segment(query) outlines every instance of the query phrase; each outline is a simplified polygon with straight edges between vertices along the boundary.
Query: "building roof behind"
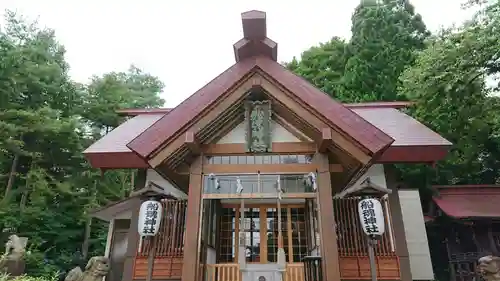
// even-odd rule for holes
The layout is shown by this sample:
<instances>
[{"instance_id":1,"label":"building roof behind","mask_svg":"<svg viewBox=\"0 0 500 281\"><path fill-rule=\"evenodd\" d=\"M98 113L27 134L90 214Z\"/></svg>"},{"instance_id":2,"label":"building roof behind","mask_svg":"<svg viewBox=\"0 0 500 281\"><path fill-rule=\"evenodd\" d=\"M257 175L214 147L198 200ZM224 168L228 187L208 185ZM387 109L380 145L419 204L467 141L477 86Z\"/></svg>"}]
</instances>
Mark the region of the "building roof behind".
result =
<instances>
[{"instance_id":1,"label":"building roof behind","mask_svg":"<svg viewBox=\"0 0 500 281\"><path fill-rule=\"evenodd\" d=\"M439 193L439 195L434 197L433 200L442 211L447 215L458 219L473 218L496 218L500 217L500 210L499 206L500 198L500 186L496 185L458 185L456 186L435 186Z\"/></svg>"},{"instance_id":2,"label":"building roof behind","mask_svg":"<svg viewBox=\"0 0 500 281\"><path fill-rule=\"evenodd\" d=\"M352 109L355 112L369 122L390 136L395 140L391 146L403 146L412 145L417 146L438 145L449 146L451 143L429 128L410 116L394 108L357 107Z\"/></svg>"}]
</instances>

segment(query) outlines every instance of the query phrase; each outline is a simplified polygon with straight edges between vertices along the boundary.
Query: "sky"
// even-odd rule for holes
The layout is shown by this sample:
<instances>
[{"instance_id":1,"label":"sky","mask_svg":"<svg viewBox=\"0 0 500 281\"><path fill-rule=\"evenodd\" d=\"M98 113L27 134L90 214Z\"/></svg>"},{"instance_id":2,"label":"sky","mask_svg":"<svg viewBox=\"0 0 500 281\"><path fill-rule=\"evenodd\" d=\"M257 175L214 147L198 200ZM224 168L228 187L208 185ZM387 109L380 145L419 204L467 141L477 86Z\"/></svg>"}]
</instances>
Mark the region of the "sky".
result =
<instances>
[{"instance_id":1,"label":"sky","mask_svg":"<svg viewBox=\"0 0 500 281\"><path fill-rule=\"evenodd\" d=\"M242 38L241 12L255 9L267 12L267 36L278 43L278 61L288 61L313 45L327 41L334 36L350 38L351 16L359 0L325 0L289 1L255 0L251 1L231 0L184 0L180 1L158 0L123 1L101 0L0 0L0 13L7 9L16 11L31 20L37 19L40 25L54 29L58 39L67 49L66 57L71 67L70 73L73 79L79 82L87 82L89 77L112 71L125 71L132 64L161 79L166 84L162 96L166 101L165 107L173 107L177 105L234 63L233 44ZM412 0L417 12L421 14L429 29L435 31L441 27L463 22L471 16L471 12L461 10L461 0Z\"/></svg>"}]
</instances>

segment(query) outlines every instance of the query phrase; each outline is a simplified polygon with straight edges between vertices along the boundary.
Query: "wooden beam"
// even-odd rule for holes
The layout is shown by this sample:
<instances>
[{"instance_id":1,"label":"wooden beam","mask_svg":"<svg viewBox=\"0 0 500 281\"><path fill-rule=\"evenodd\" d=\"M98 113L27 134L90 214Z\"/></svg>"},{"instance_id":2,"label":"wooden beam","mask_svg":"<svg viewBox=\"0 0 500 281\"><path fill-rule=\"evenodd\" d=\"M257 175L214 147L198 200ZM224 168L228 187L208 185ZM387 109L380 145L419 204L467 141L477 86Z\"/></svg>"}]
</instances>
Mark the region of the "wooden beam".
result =
<instances>
[{"instance_id":1,"label":"wooden beam","mask_svg":"<svg viewBox=\"0 0 500 281\"><path fill-rule=\"evenodd\" d=\"M391 189L392 193L388 195L390 215L392 222L394 237L396 255L398 256L399 260L401 281L409 281L413 280L410 266L408 246L407 243L402 214L402 210L399 197L398 186L395 169L392 165L386 164L384 167L384 176L385 174L387 188Z\"/></svg>"},{"instance_id":2,"label":"wooden beam","mask_svg":"<svg viewBox=\"0 0 500 281\"><path fill-rule=\"evenodd\" d=\"M303 132L294 127L289 123L282 117L278 115L274 114L273 115L272 117L275 122L281 126L286 130L303 142L310 142L311 140L310 138L306 136Z\"/></svg>"},{"instance_id":3,"label":"wooden beam","mask_svg":"<svg viewBox=\"0 0 500 281\"><path fill-rule=\"evenodd\" d=\"M245 202L245 206L248 206L254 208L260 208L258 207L267 208L276 208L278 204L274 203L275 204L267 203L252 203L252 201L248 201L250 202ZM285 208L305 208L305 207L304 203L281 203L281 206ZM240 208L241 204L229 203L221 203L221 207L226 208ZM263 223L266 223L265 219ZM274 199L275 197L276 199L276 193L275 195Z\"/></svg>"},{"instance_id":4,"label":"wooden beam","mask_svg":"<svg viewBox=\"0 0 500 281\"><path fill-rule=\"evenodd\" d=\"M340 272L339 257L337 242L337 234L335 228L335 222L333 204L332 190L328 157L326 154L316 153L313 159L314 163L319 166L317 181L318 181L318 193L317 202L319 207L318 218L321 242L320 243L324 276L324 280L341 280Z\"/></svg>"},{"instance_id":5,"label":"wooden beam","mask_svg":"<svg viewBox=\"0 0 500 281\"><path fill-rule=\"evenodd\" d=\"M198 280L199 264L199 257L200 221L202 196L201 198L203 180L202 171L202 156L198 156L196 160L191 164L190 173L188 200L186 219L186 223L183 265L182 268L182 274L181 281L194 281Z\"/></svg>"},{"instance_id":6,"label":"wooden beam","mask_svg":"<svg viewBox=\"0 0 500 281\"><path fill-rule=\"evenodd\" d=\"M195 155L200 155L202 151L201 148L201 147L193 131L187 131L185 135L185 144L190 151Z\"/></svg>"},{"instance_id":7,"label":"wooden beam","mask_svg":"<svg viewBox=\"0 0 500 281\"><path fill-rule=\"evenodd\" d=\"M231 120L226 124L222 126L218 133L218 134L212 136L203 142L206 143L212 143L214 144L218 142L218 141L229 133L241 123L244 121L244 114L240 114L242 115L237 117Z\"/></svg>"},{"instance_id":8,"label":"wooden beam","mask_svg":"<svg viewBox=\"0 0 500 281\"><path fill-rule=\"evenodd\" d=\"M201 129L208 125L219 117L220 113L225 111L232 106L241 102L253 85L252 77L248 77L245 81L234 86L232 90L225 94L223 99L217 104L211 107L208 112L197 120L193 120L187 130L190 130L196 133ZM184 138L177 136L164 146L148 161L151 167L156 167L184 144Z\"/></svg>"},{"instance_id":9,"label":"wooden beam","mask_svg":"<svg viewBox=\"0 0 500 281\"><path fill-rule=\"evenodd\" d=\"M312 142L272 142L272 153L266 153L266 155L279 154L286 154L291 155L295 154L299 155L314 154L316 150L316 144ZM203 153L206 155L251 155L246 150L244 143L232 143L228 144L206 144L202 145Z\"/></svg>"},{"instance_id":10,"label":"wooden beam","mask_svg":"<svg viewBox=\"0 0 500 281\"><path fill-rule=\"evenodd\" d=\"M276 193L251 193L245 194L247 193L237 194L222 194L216 193L218 194L203 194L203 199L276 199L277 196ZM310 192L312 193L283 193L282 196L283 199L298 199L315 198L317 194Z\"/></svg>"},{"instance_id":11,"label":"wooden beam","mask_svg":"<svg viewBox=\"0 0 500 281\"><path fill-rule=\"evenodd\" d=\"M126 253L124 259L123 276L122 280L127 281L132 281L134 276L135 260L138 250L139 243L138 223L141 201L137 200L131 212L130 227L127 236L127 248ZM146 181L146 170L139 170L139 176L134 184L134 190L138 190L145 187Z\"/></svg>"},{"instance_id":12,"label":"wooden beam","mask_svg":"<svg viewBox=\"0 0 500 281\"><path fill-rule=\"evenodd\" d=\"M186 170L185 173L181 174L170 168L166 163L163 163L154 170L172 184L176 187L183 191L187 193L188 189L189 181L188 183L189 178L187 177L189 174L189 169Z\"/></svg>"},{"instance_id":13,"label":"wooden beam","mask_svg":"<svg viewBox=\"0 0 500 281\"><path fill-rule=\"evenodd\" d=\"M255 86L259 86L268 92L273 103L273 110L292 126L299 130L309 138L319 143L322 136L321 128L331 128L331 136L333 143L349 155L362 163L367 163L371 158L356 141L333 128L329 122L325 121L325 118L304 107L301 103L293 99L291 94L287 90L276 84L264 73L257 72L243 79L215 103L202 115L191 121L188 126L177 134L148 160L149 165L154 168L159 165L166 159L174 157L181 157L175 153L185 147L185 135L188 130L194 134L198 135L203 129L217 121L220 116L221 112L226 112L241 104L249 89ZM220 132L223 128L223 124L218 124L215 134ZM212 136L203 136L203 142Z\"/></svg>"},{"instance_id":14,"label":"wooden beam","mask_svg":"<svg viewBox=\"0 0 500 281\"><path fill-rule=\"evenodd\" d=\"M267 233L268 229L267 224L267 208L264 206L260 205L257 207L261 209L259 209L260 229L260 246L259 244L260 250L260 263L264 263L262 264L268 263L268 237ZM249 206L246 203L245 206Z\"/></svg>"},{"instance_id":15,"label":"wooden beam","mask_svg":"<svg viewBox=\"0 0 500 281\"><path fill-rule=\"evenodd\" d=\"M275 171L280 170L277 172L283 171L300 172L306 171L305 173L311 172L311 171L315 172L318 167L313 164L205 164L204 172L207 173L207 171L223 171L223 173L230 173L236 171L236 173L241 173L245 172L250 173L261 171L262 174L264 170L265 171ZM331 173L341 173L345 171L344 167L340 164L330 164L329 169ZM189 168L183 167L179 167L174 171L180 176L185 175L189 175ZM312 165L310 166L303 166L305 165Z\"/></svg>"},{"instance_id":16,"label":"wooden beam","mask_svg":"<svg viewBox=\"0 0 500 281\"><path fill-rule=\"evenodd\" d=\"M323 128L332 127L324 121L327 118L322 118L308 109L292 98L288 91L284 89L267 79L267 74L258 72L262 77L259 81L261 87L263 87L274 98L276 102L280 103L286 107L293 114L299 114L301 118L317 130L321 130ZM366 164L371 158L363 149L359 143L349 137L344 135L337 131L332 131L332 136L336 144L359 161ZM273 103L273 108L277 108L276 107ZM295 124L291 123L293 125L298 128ZM286 117L282 113L282 117Z\"/></svg>"},{"instance_id":17,"label":"wooden beam","mask_svg":"<svg viewBox=\"0 0 500 281\"><path fill-rule=\"evenodd\" d=\"M199 129L197 134L201 143L217 143L211 140L221 138L227 134L224 130L228 127L225 126L239 120L238 124L243 122L244 118L244 108L243 103L238 103L240 104L235 104L223 112L221 112L217 118L207 126ZM236 123L233 128L237 126Z\"/></svg>"},{"instance_id":18,"label":"wooden beam","mask_svg":"<svg viewBox=\"0 0 500 281\"><path fill-rule=\"evenodd\" d=\"M301 174L305 174L318 171L320 167L315 164L206 164L203 168L203 173L206 174L214 173L215 174L226 174L249 173L260 173L264 174L269 173L278 173ZM329 172L339 173L343 171L342 165L338 164L331 164L327 168Z\"/></svg>"},{"instance_id":19,"label":"wooden beam","mask_svg":"<svg viewBox=\"0 0 500 281\"><path fill-rule=\"evenodd\" d=\"M328 149L329 146L333 143L332 130L329 128L323 128L322 131L322 135L321 140L318 146L318 151L321 153L326 153Z\"/></svg>"}]
</instances>

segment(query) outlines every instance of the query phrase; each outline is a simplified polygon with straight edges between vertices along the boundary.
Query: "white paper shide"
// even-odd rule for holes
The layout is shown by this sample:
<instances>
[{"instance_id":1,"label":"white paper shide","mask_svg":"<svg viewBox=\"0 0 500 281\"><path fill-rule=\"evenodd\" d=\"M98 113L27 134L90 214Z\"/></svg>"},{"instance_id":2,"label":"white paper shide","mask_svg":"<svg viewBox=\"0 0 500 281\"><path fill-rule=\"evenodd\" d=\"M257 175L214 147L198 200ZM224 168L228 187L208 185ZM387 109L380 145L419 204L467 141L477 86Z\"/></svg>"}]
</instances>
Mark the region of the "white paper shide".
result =
<instances>
[{"instance_id":1,"label":"white paper shide","mask_svg":"<svg viewBox=\"0 0 500 281\"><path fill-rule=\"evenodd\" d=\"M162 203L154 200L149 200L142 203L140 208L138 224L138 231L140 236L155 236L158 232L162 216Z\"/></svg>"},{"instance_id":2,"label":"white paper shide","mask_svg":"<svg viewBox=\"0 0 500 281\"><path fill-rule=\"evenodd\" d=\"M360 220L363 230L367 235L374 236L380 236L384 234L385 228L385 222L383 210L382 206L379 200L371 198L360 200L358 204L358 209Z\"/></svg>"}]
</instances>

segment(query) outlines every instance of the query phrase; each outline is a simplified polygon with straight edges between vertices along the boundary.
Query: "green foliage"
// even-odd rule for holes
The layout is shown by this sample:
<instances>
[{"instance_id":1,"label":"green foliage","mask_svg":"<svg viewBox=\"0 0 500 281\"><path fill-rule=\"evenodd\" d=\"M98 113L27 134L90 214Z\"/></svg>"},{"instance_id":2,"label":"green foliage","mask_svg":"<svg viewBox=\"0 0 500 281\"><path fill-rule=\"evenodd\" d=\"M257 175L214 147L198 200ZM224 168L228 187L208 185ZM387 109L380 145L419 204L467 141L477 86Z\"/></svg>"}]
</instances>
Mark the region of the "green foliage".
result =
<instances>
[{"instance_id":1,"label":"green foliage","mask_svg":"<svg viewBox=\"0 0 500 281\"><path fill-rule=\"evenodd\" d=\"M481 8L474 17L460 27L450 30L445 30L430 36L420 16L414 12L413 6L407 1L384 0L380 1L361 1L352 17L352 37L349 42L335 40L310 49L302 54L301 60L295 59L286 66L334 97L344 102L411 100L416 104L407 112L452 142L454 146L446 160L439 163L435 169L425 165L399 166L403 176L410 185L416 187L426 187L431 184L498 183L500 176L499 114L500 104L497 92L500 88L497 81L492 78L500 72L500 34L500 1L469 1L468 5ZM333 42L337 48L331 48Z\"/></svg>"},{"instance_id":2,"label":"green foliage","mask_svg":"<svg viewBox=\"0 0 500 281\"><path fill-rule=\"evenodd\" d=\"M315 54L326 53L324 44L304 52L300 61L295 59L285 66L302 76L332 96L344 102L410 100L415 104L406 112L453 143L451 150L446 159L434 165L398 165L402 180L411 187L419 188L423 203L426 207L435 191L430 186L434 184L500 184L500 104L498 76L500 69L500 0L468 0L465 6L479 11L475 16L461 26L429 35L420 17L414 13L413 8L407 1L377 0L363 0L353 15L352 38L346 45L344 55L326 56L306 56L313 50ZM448 279L447 264L440 252L442 244L440 236L431 228L428 233L431 250L437 258L433 260L436 276L440 279ZM344 71L334 70L342 75L332 76L329 69L318 67L316 71L310 66L333 65L345 65Z\"/></svg>"},{"instance_id":3,"label":"green foliage","mask_svg":"<svg viewBox=\"0 0 500 281\"><path fill-rule=\"evenodd\" d=\"M334 94L335 93L339 93L345 65L349 56L346 51L347 43L338 37L333 37L331 40L325 43L320 43L319 46L314 46L302 53L299 61L294 57L292 61L288 63L285 63L285 67L300 75L314 85L326 93Z\"/></svg>"},{"instance_id":4,"label":"green foliage","mask_svg":"<svg viewBox=\"0 0 500 281\"><path fill-rule=\"evenodd\" d=\"M0 281L56 281L58 277L57 276L56 274L49 275L42 277L35 277L27 275L20 276L16 277L11 277L5 274L1 274L3 275L0 275Z\"/></svg>"},{"instance_id":5,"label":"green foliage","mask_svg":"<svg viewBox=\"0 0 500 281\"><path fill-rule=\"evenodd\" d=\"M300 75L333 97L344 102L355 102L389 100L406 100L405 96L397 95L398 78L402 71L415 60L415 51L424 48L424 40L429 34L419 14L415 13L413 6L407 1L394 0L370 1L360 1L352 17L352 37L348 43L335 37L330 41L311 48L303 53L300 60L294 59L284 65L289 69Z\"/></svg>"},{"instance_id":6,"label":"green foliage","mask_svg":"<svg viewBox=\"0 0 500 281\"><path fill-rule=\"evenodd\" d=\"M104 223L91 220L88 215L89 210L123 198L129 194L131 183L131 171L111 171L104 174L90 168L81 153L86 147L124 120L114 112L121 108L145 108L162 106L164 101L159 96L164 84L157 78L148 74L133 66L125 72L113 72L99 77L95 76L88 85L76 84L68 75L68 66L64 57L64 47L58 43L53 30L40 28L36 23L31 23L8 11L5 25L0 27L0 195L0 229L12 229L18 234L29 238L29 254L27 258L27 272L32 276L53 276L56 271L63 271L80 264L92 254L103 254L107 228ZM90 237L85 230L91 227ZM1 237L3 243L7 232Z\"/></svg>"},{"instance_id":7,"label":"green foliage","mask_svg":"<svg viewBox=\"0 0 500 281\"><path fill-rule=\"evenodd\" d=\"M89 84L81 85L70 79L62 45L57 41L53 30L41 28L8 11L5 26L0 27L0 195L0 229L12 228L20 235L29 237L28 274L46 278L20 277L18 281L52 280L57 272L70 269L92 254L103 254L107 225L89 219L88 213L92 209L126 197L131 187L131 172L118 170L101 173L90 168L80 151L124 120L114 112L121 108L147 108L161 106L164 102L159 96L164 84L158 79L133 66L125 72L114 72L93 78ZM450 156L434 169L428 166L399 166L406 183L416 187L424 187L434 183L446 184L463 183L498 183L500 167L500 99L496 96L500 86L496 83L490 87L491 76L499 73L500 5L498 0L482 5L476 16L461 27L429 36L424 23L408 1L394 0L375 1L363 0L353 14L352 38L347 42L336 37L304 52L299 59L293 59L286 66L332 96L344 102L391 100L410 100L415 102L409 113L454 143ZM477 5L481 1L471 0L469 5Z\"/></svg>"},{"instance_id":8,"label":"green foliage","mask_svg":"<svg viewBox=\"0 0 500 281\"><path fill-rule=\"evenodd\" d=\"M87 86L84 92L86 95L82 115L86 119L91 120L93 126L103 129L116 127L123 120L115 113L117 109L128 108L142 108L159 107L164 104L164 100L158 96L161 92L164 86L162 82L157 78L144 73L138 68L131 66L127 72L112 73L106 74L102 77L93 77L91 84Z\"/></svg>"},{"instance_id":9,"label":"green foliage","mask_svg":"<svg viewBox=\"0 0 500 281\"><path fill-rule=\"evenodd\" d=\"M352 17L352 36L349 46L352 55L346 63L341 98L352 102L388 100L389 101L400 100L405 98L397 94L398 78L400 74L407 66L411 65L414 59L414 51L423 48L423 41L428 33L420 15L415 14L413 6L408 1L386 0L381 5L368 2L362 2L356 9Z\"/></svg>"},{"instance_id":10,"label":"green foliage","mask_svg":"<svg viewBox=\"0 0 500 281\"><path fill-rule=\"evenodd\" d=\"M500 156L498 98L490 95L494 91L498 90L498 84L488 88L486 81L492 78L487 76L497 74L500 69L498 64L500 37L497 31L500 26L500 13L498 1L482 9L474 19L457 29L444 31L430 40L426 49L420 53L414 66L406 70L401 77L400 93L416 102L411 114L455 144L447 160L439 164L435 182L451 184L460 183L495 183L499 181Z\"/></svg>"}]
</instances>

